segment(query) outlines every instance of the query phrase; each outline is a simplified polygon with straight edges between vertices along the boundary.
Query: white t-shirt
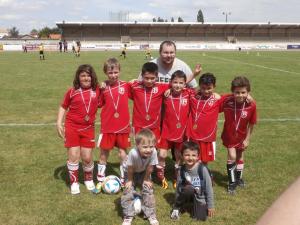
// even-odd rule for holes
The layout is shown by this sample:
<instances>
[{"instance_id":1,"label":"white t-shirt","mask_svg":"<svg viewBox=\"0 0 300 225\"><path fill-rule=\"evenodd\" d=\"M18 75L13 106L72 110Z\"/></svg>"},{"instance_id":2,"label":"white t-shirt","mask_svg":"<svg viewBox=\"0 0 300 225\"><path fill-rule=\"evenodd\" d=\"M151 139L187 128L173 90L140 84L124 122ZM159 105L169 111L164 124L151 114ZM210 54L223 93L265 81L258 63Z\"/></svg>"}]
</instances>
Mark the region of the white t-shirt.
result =
<instances>
[{"instance_id":1,"label":"white t-shirt","mask_svg":"<svg viewBox=\"0 0 300 225\"><path fill-rule=\"evenodd\" d=\"M169 70L165 70L158 57L155 59L150 61L156 63L158 66L158 82L165 83L169 83L170 80L173 73L178 70L183 71L186 75L188 77L192 76L193 73L191 69L186 63L181 60L177 58L175 58L171 69ZM195 79L192 80L192 81L188 83L188 86L191 87L196 88L198 85ZM140 74L138 79L141 80L141 74Z\"/></svg>"},{"instance_id":2,"label":"white t-shirt","mask_svg":"<svg viewBox=\"0 0 300 225\"><path fill-rule=\"evenodd\" d=\"M149 165L153 165L153 166L158 164L157 153L156 149L154 149L151 156L147 158L142 158L140 155L138 150L134 148L129 152L128 157L126 163L126 171L128 166L132 166L133 168L133 172L136 173L144 172Z\"/></svg>"}]
</instances>

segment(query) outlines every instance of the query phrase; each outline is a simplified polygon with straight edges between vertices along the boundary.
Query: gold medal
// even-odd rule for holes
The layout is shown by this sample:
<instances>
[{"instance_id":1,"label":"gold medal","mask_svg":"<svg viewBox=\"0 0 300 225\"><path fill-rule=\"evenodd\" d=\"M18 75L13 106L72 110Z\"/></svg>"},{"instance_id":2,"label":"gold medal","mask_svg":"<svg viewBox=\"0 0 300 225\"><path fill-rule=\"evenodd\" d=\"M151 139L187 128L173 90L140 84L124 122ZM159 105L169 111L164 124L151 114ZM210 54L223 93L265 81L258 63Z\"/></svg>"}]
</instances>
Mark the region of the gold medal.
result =
<instances>
[{"instance_id":1,"label":"gold medal","mask_svg":"<svg viewBox=\"0 0 300 225\"><path fill-rule=\"evenodd\" d=\"M115 112L114 115L115 118L119 118L119 113L117 112Z\"/></svg>"},{"instance_id":2,"label":"gold medal","mask_svg":"<svg viewBox=\"0 0 300 225\"><path fill-rule=\"evenodd\" d=\"M176 125L176 126L178 129L181 128L181 123L179 121Z\"/></svg>"},{"instance_id":3,"label":"gold medal","mask_svg":"<svg viewBox=\"0 0 300 225\"><path fill-rule=\"evenodd\" d=\"M194 124L193 127L194 130L197 129L197 124Z\"/></svg>"},{"instance_id":4,"label":"gold medal","mask_svg":"<svg viewBox=\"0 0 300 225\"><path fill-rule=\"evenodd\" d=\"M145 118L148 122L151 118L149 114L146 114Z\"/></svg>"},{"instance_id":5,"label":"gold medal","mask_svg":"<svg viewBox=\"0 0 300 225\"><path fill-rule=\"evenodd\" d=\"M88 122L90 118L89 115L86 115L84 118L85 121Z\"/></svg>"}]
</instances>

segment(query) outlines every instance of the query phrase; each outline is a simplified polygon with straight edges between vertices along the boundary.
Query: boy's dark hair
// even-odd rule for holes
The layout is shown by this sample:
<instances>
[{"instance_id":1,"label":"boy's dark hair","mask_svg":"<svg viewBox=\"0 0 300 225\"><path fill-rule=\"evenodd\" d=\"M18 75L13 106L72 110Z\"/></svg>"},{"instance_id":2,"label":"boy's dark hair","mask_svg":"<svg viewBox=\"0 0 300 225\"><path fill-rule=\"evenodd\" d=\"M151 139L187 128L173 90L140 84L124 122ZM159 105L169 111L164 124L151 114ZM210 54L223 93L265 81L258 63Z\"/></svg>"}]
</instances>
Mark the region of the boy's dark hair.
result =
<instances>
[{"instance_id":1,"label":"boy's dark hair","mask_svg":"<svg viewBox=\"0 0 300 225\"><path fill-rule=\"evenodd\" d=\"M97 76L94 69L91 65L87 64L84 64L79 66L75 74L74 80L73 81L73 85L75 89L79 89L81 87L80 84L79 75L83 72L84 72L88 73L91 77L91 89L95 91L98 84L98 81Z\"/></svg>"},{"instance_id":2,"label":"boy's dark hair","mask_svg":"<svg viewBox=\"0 0 300 225\"><path fill-rule=\"evenodd\" d=\"M192 141L185 141L182 146L182 150L181 152L183 156L184 152L184 151L188 149L192 151L197 151L198 155L200 153L200 149L198 144Z\"/></svg>"},{"instance_id":3,"label":"boy's dark hair","mask_svg":"<svg viewBox=\"0 0 300 225\"><path fill-rule=\"evenodd\" d=\"M231 89L232 93L235 89L235 88L240 87L246 87L247 91L250 92L251 90L250 82L249 81L246 77L242 76L239 76L235 77L231 83Z\"/></svg>"},{"instance_id":4,"label":"boy's dark hair","mask_svg":"<svg viewBox=\"0 0 300 225\"><path fill-rule=\"evenodd\" d=\"M216 81L216 76L215 78L214 74L210 73L204 73L199 79L199 85L204 84L204 85L208 85L213 84L215 87Z\"/></svg>"},{"instance_id":5,"label":"boy's dark hair","mask_svg":"<svg viewBox=\"0 0 300 225\"><path fill-rule=\"evenodd\" d=\"M170 46L174 46L175 50L176 53L176 46L174 42L169 40L166 40L164 41L160 44L159 51L159 53L161 53L164 45Z\"/></svg>"},{"instance_id":6,"label":"boy's dark hair","mask_svg":"<svg viewBox=\"0 0 300 225\"><path fill-rule=\"evenodd\" d=\"M176 78L183 78L186 83L187 78L185 73L183 71L179 70L178 70L174 72L171 77L171 81Z\"/></svg>"},{"instance_id":7,"label":"boy's dark hair","mask_svg":"<svg viewBox=\"0 0 300 225\"><path fill-rule=\"evenodd\" d=\"M120 70L121 69L119 61L115 58L111 58L107 59L104 63L103 68L104 73L106 73L108 69L112 69L116 67L117 68Z\"/></svg>"},{"instance_id":8,"label":"boy's dark hair","mask_svg":"<svg viewBox=\"0 0 300 225\"><path fill-rule=\"evenodd\" d=\"M158 74L158 67L156 63L152 62L149 62L145 63L142 67L142 76L147 72L151 73Z\"/></svg>"}]
</instances>

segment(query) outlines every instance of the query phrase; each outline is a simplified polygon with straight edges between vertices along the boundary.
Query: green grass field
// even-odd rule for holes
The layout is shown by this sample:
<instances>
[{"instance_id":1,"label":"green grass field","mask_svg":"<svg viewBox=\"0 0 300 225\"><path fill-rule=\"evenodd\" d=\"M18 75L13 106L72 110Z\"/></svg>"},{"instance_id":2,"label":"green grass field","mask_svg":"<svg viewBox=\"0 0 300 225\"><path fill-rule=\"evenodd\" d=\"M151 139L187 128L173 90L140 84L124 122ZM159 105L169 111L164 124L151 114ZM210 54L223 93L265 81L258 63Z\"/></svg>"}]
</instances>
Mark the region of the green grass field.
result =
<instances>
[{"instance_id":1,"label":"green grass field","mask_svg":"<svg viewBox=\"0 0 300 225\"><path fill-rule=\"evenodd\" d=\"M54 124L56 120L57 109L67 88L71 86L76 68L81 64L88 63L93 65L100 81L106 79L101 69L104 60L109 57L118 57L119 52L82 52L81 58L76 58L71 54L61 54L54 52L46 52L46 61L40 61L37 52L30 53L0 52L0 99L1 103L0 114L0 198L0 224L12 225L19 224L25 225L44 224L62 225L73 224L121 224L120 194L111 196L103 194L93 195L87 191L81 182L81 195L71 196L66 181L66 152L61 139L58 138ZM217 93L227 93L230 89L230 83L235 75L245 75L250 79L252 86L252 96L257 100L259 120L245 155L245 168L244 177L247 183L246 189L238 191L237 196L229 196L226 191L227 178L226 171L226 151L218 137L217 159L210 166L215 178L216 185L214 186L216 211L216 216L204 224L211 225L253 225L263 213L279 195L300 173L300 153L299 149L300 125L300 52L260 52L259 56L254 52L204 52L186 52L178 51L177 56L193 67L199 61L203 66L204 72L213 72L217 78ZM191 219L188 214L183 214L179 221L173 222L168 218L174 196L173 187L165 191L155 184L155 192L157 204L157 214L160 224L199 224ZM121 59L121 79L126 80L136 78L144 61L144 52L129 52L126 60ZM115 150L109 160L108 174L118 174L118 162ZM139 217L134 220L133 224L149 224ZM94 152L94 161L98 159L99 151L97 148ZM172 161L168 158L168 168L172 168ZM223 127L220 121L218 135ZM167 176L171 181L171 171ZM99 133L99 124L95 128ZM30 124L41 124L35 126Z\"/></svg>"}]
</instances>

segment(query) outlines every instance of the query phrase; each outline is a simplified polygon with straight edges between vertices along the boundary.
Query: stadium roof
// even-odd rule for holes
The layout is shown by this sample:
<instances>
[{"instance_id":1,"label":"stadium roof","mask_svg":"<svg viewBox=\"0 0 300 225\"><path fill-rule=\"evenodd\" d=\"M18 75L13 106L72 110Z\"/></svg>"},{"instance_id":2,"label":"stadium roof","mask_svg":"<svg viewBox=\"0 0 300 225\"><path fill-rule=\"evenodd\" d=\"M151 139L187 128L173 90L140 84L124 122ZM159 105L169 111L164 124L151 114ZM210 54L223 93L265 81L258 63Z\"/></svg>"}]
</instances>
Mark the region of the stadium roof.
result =
<instances>
[{"instance_id":1,"label":"stadium roof","mask_svg":"<svg viewBox=\"0 0 300 225\"><path fill-rule=\"evenodd\" d=\"M135 27L139 26L148 27L153 27L157 26L162 27L164 26L169 27L175 26L182 27L199 27L206 28L204 27L227 28L300 28L300 23L270 23L272 22L264 23L234 23L230 22L226 23L222 22L205 23L191 22L68 22L62 21L64 22L56 22L56 25L60 28L64 27L97 26L114 26Z\"/></svg>"}]
</instances>

